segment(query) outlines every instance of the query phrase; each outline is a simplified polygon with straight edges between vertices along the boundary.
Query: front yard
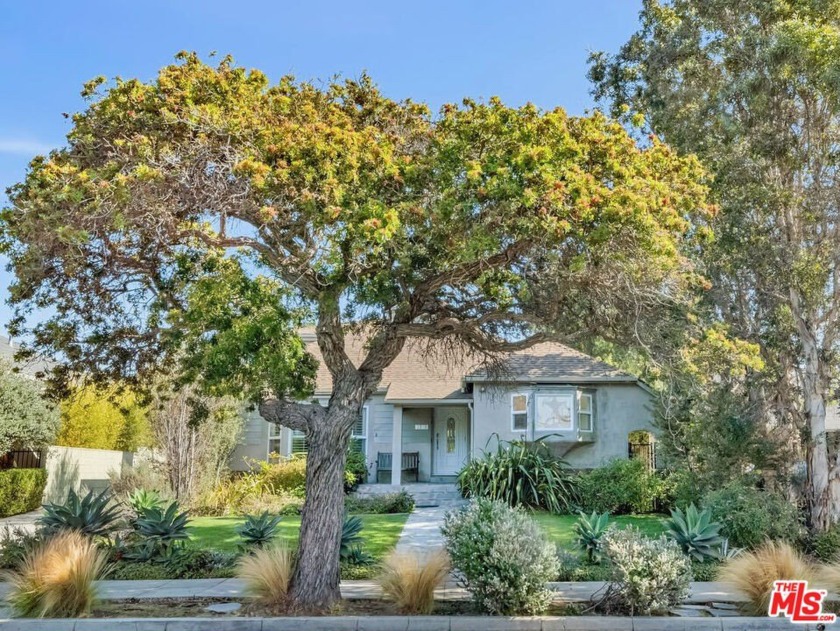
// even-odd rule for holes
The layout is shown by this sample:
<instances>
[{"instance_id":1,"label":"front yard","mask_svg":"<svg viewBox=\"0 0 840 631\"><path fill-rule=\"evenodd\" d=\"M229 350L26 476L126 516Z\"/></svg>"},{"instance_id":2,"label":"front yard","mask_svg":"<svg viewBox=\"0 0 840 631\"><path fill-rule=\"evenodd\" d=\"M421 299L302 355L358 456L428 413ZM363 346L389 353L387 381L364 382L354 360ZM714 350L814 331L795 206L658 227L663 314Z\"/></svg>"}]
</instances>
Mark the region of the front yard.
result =
<instances>
[{"instance_id":1,"label":"front yard","mask_svg":"<svg viewBox=\"0 0 840 631\"><path fill-rule=\"evenodd\" d=\"M243 522L242 517L196 517L190 523L191 535L190 542L196 547L231 552L235 552L240 539L234 528ZM404 514L363 514L358 516L362 519L364 527L360 534L364 541L364 550L378 559L395 547L408 515ZM293 547L297 546L301 520L300 516L284 516L278 526L278 539L283 540Z\"/></svg>"},{"instance_id":2,"label":"front yard","mask_svg":"<svg viewBox=\"0 0 840 631\"><path fill-rule=\"evenodd\" d=\"M532 514L534 518L546 533L551 541L557 545L571 552L576 552L578 548L575 542L574 524L578 521L578 515L558 515L540 512ZM645 535L651 537L657 537L665 531L664 522L666 518L664 515L653 514L649 515L632 515L610 516L610 523L622 528L631 525L637 528Z\"/></svg>"}]
</instances>

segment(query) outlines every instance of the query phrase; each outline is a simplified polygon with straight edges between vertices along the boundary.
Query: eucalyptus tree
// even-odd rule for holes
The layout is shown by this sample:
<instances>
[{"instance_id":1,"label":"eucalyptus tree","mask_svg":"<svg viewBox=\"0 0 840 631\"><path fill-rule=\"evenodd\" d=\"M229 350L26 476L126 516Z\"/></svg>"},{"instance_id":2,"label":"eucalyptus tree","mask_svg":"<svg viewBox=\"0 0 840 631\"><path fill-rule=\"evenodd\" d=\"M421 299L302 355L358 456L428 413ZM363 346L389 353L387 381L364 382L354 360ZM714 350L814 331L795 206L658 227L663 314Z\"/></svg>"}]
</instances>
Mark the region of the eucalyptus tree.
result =
<instances>
[{"instance_id":1,"label":"eucalyptus tree","mask_svg":"<svg viewBox=\"0 0 840 631\"><path fill-rule=\"evenodd\" d=\"M714 288L711 294L719 317L731 326L734 334L760 344L774 381L753 389L750 402L759 417L780 429L789 422L804 430L807 452L810 519L815 530L825 530L840 517L840 467L836 456L827 449L825 418L837 374L837 353L840 340L840 171L840 54L840 4L835 0L713 0L705 2L645 0L641 16L641 27L615 55L595 53L590 70L597 96L610 104L615 114L637 120L646 116L651 129L677 150L695 153L715 177L712 193L721 210L714 224L717 241L705 249L705 263Z\"/></svg>"}]
</instances>

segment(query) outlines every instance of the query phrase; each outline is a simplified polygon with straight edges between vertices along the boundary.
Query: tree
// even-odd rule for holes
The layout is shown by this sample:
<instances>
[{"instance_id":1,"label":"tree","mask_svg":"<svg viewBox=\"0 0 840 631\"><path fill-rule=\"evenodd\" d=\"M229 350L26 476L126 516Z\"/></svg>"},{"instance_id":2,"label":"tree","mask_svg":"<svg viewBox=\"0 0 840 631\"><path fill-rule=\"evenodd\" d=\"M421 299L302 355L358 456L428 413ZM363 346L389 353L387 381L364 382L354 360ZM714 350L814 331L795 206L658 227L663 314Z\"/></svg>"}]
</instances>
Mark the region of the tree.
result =
<instances>
[{"instance_id":1,"label":"tree","mask_svg":"<svg viewBox=\"0 0 840 631\"><path fill-rule=\"evenodd\" d=\"M147 411L136 393L118 386L104 387L87 386L76 389L60 403L61 424L55 444L71 447L79 447L128 451L137 451L140 447L149 446L151 437Z\"/></svg>"},{"instance_id":2,"label":"tree","mask_svg":"<svg viewBox=\"0 0 840 631\"><path fill-rule=\"evenodd\" d=\"M715 176L713 190L721 211L714 225L717 241L707 249L704 258L714 289L710 294L718 314L740 338L760 343L772 382L757 380L749 396L758 418L778 426L792 425L804 429L808 464L808 497L811 526L825 531L840 516L840 472L836 454L828 455L824 414L835 381L840 319L840 227L838 223L840 110L840 55L840 5L837 1L791 0L746 3L735 0L704 2L646 0L641 16L641 27L616 55L595 54L590 71L597 97L609 101L615 114L637 119L646 114L652 130L678 150L696 153Z\"/></svg>"},{"instance_id":3,"label":"tree","mask_svg":"<svg viewBox=\"0 0 840 631\"><path fill-rule=\"evenodd\" d=\"M7 363L0 361L0 455L13 450L38 450L51 444L58 428L59 418L57 409L44 398L42 384L34 380L15 373Z\"/></svg>"},{"instance_id":4,"label":"tree","mask_svg":"<svg viewBox=\"0 0 840 631\"><path fill-rule=\"evenodd\" d=\"M309 446L298 559L290 590L292 602L302 608L327 608L339 598L339 542L343 517L342 480L350 430L385 369L409 342L443 360L458 352L493 367L503 354L551 338L571 343L595 329L626 330L628 321L678 299L698 282L686 254L706 232L705 176L693 158L682 158L656 140L640 148L620 125L599 114L575 119L559 109L543 112L530 105L511 109L496 99L445 106L435 118L423 104L387 99L366 76L319 87L287 77L272 86L263 74L235 67L229 58L212 68L192 54L182 54L153 81L121 80L104 88L100 79L85 87L91 105L74 117L67 147L33 161L25 181L10 189L11 206L3 213L4 242L16 279L10 294L19 311L12 330L22 329L29 309L50 304L56 314L32 328L34 348L63 356L66 368L123 378L176 362L214 394L237 391L257 401L264 419L306 432ZM326 407L310 402L315 365L294 330L305 319L311 320L334 389ZM354 365L345 348L345 332L351 328L366 336L366 357Z\"/></svg>"},{"instance_id":5,"label":"tree","mask_svg":"<svg viewBox=\"0 0 840 631\"><path fill-rule=\"evenodd\" d=\"M201 493L218 484L241 437L244 423L241 407L232 401L204 396L193 387L185 386L171 393L164 383L158 390L152 406L151 419L153 432L164 459L163 468L176 499L183 503L189 503Z\"/></svg>"}]
</instances>

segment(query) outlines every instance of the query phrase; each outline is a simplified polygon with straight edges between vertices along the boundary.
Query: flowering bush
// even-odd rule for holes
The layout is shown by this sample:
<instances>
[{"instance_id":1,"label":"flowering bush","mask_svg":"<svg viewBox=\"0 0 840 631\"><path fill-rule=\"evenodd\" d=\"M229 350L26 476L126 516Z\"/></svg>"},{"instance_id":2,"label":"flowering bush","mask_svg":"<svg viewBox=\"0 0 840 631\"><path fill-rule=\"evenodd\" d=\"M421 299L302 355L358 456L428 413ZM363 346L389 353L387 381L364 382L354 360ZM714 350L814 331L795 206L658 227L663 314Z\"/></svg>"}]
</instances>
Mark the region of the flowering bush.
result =
<instances>
[{"instance_id":1,"label":"flowering bush","mask_svg":"<svg viewBox=\"0 0 840 631\"><path fill-rule=\"evenodd\" d=\"M610 561L613 569L611 585L604 602L608 608L616 608L633 615L646 615L663 613L680 604L687 595L691 578L691 564L675 542L663 536L656 539L645 538L634 526L621 529L609 529L603 537L601 545L605 556Z\"/></svg>"},{"instance_id":2,"label":"flowering bush","mask_svg":"<svg viewBox=\"0 0 840 631\"><path fill-rule=\"evenodd\" d=\"M446 547L464 585L471 593L476 604L486 613L506 615L533 614L544 611L550 601L550 594L545 587L545 583L555 578L559 569L554 547L535 523L522 509L509 507L505 502L478 499L462 510L447 514L442 530L446 540Z\"/></svg>"}]
</instances>

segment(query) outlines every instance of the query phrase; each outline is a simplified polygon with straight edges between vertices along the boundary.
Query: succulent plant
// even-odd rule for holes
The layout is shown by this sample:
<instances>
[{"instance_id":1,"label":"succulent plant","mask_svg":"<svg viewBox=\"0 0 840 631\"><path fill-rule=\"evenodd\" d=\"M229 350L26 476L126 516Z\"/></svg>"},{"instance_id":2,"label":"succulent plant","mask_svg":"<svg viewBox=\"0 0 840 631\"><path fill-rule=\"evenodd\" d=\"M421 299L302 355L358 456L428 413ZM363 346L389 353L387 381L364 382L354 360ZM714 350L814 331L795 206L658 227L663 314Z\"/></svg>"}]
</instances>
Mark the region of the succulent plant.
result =
<instances>
[{"instance_id":1,"label":"succulent plant","mask_svg":"<svg viewBox=\"0 0 840 631\"><path fill-rule=\"evenodd\" d=\"M347 559L352 553L353 547L361 544L363 540L359 534L363 527L363 521L357 516L348 516L343 523L340 550L340 559Z\"/></svg>"},{"instance_id":2,"label":"succulent plant","mask_svg":"<svg viewBox=\"0 0 840 631\"><path fill-rule=\"evenodd\" d=\"M106 536L114 529L116 520L119 516L119 508L111 503L111 498L107 490L97 494L90 490L82 499L75 491L71 490L68 495L67 499L63 504L55 503L48 503L44 505L44 515L39 518L38 523L46 529L51 531L66 530L74 530L88 536Z\"/></svg>"},{"instance_id":3,"label":"succulent plant","mask_svg":"<svg viewBox=\"0 0 840 631\"><path fill-rule=\"evenodd\" d=\"M189 538L187 527L189 517L187 512L179 512L179 506L177 502L173 502L164 510L160 507L150 509L143 515L138 517L134 524L137 534L164 551L170 548L175 542L185 540Z\"/></svg>"},{"instance_id":4,"label":"succulent plant","mask_svg":"<svg viewBox=\"0 0 840 631\"><path fill-rule=\"evenodd\" d=\"M684 513L679 507L671 511L671 517L666 523L666 534L680 546L684 553L694 560L701 562L721 558L725 540L719 533L721 525L711 521L711 512L707 509L699 510L692 503Z\"/></svg>"},{"instance_id":5,"label":"succulent plant","mask_svg":"<svg viewBox=\"0 0 840 631\"><path fill-rule=\"evenodd\" d=\"M163 507L163 500L157 492L144 489L137 489L128 496L127 500L132 509L138 517L143 515L148 511L155 508L160 509Z\"/></svg>"},{"instance_id":6,"label":"succulent plant","mask_svg":"<svg viewBox=\"0 0 840 631\"><path fill-rule=\"evenodd\" d=\"M590 515L580 512L580 516L573 529L577 537L577 541L578 545L586 554L588 562L592 563L596 563L600 561L601 546L601 538L608 528L609 513L605 512L601 514L594 512Z\"/></svg>"},{"instance_id":7,"label":"succulent plant","mask_svg":"<svg viewBox=\"0 0 840 631\"><path fill-rule=\"evenodd\" d=\"M244 540L240 547L245 551L253 549L263 549L276 536L277 526L281 520L281 516L272 516L267 511L258 516L250 515L246 516L245 522L236 527L235 531Z\"/></svg>"}]
</instances>

